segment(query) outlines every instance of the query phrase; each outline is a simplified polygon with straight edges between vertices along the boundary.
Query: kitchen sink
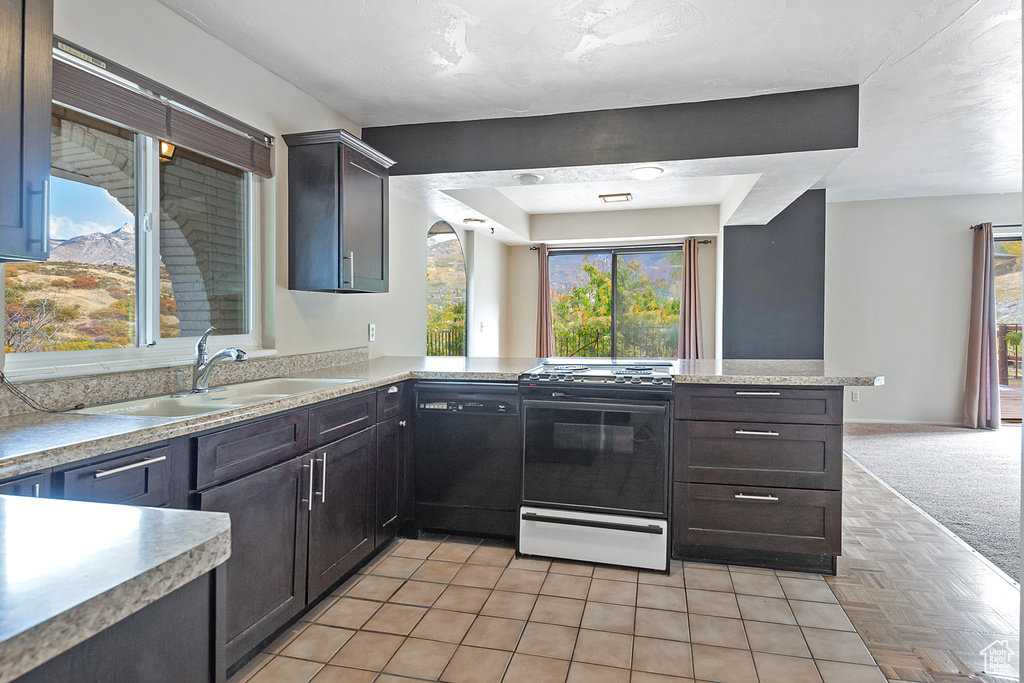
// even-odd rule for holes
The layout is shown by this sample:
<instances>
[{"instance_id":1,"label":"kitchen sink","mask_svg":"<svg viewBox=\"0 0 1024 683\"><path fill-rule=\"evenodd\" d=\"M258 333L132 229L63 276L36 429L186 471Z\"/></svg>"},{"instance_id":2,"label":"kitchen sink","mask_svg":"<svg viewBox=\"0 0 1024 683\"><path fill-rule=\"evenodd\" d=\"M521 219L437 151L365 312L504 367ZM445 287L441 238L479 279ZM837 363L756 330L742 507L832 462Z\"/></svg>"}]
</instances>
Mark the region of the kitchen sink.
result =
<instances>
[{"instance_id":1,"label":"kitchen sink","mask_svg":"<svg viewBox=\"0 0 1024 683\"><path fill-rule=\"evenodd\" d=\"M74 412L86 414L125 416L141 416L179 419L242 407L304 393L360 381L358 378L274 378L214 388L208 393L198 394L186 393L152 397L87 407Z\"/></svg>"}]
</instances>

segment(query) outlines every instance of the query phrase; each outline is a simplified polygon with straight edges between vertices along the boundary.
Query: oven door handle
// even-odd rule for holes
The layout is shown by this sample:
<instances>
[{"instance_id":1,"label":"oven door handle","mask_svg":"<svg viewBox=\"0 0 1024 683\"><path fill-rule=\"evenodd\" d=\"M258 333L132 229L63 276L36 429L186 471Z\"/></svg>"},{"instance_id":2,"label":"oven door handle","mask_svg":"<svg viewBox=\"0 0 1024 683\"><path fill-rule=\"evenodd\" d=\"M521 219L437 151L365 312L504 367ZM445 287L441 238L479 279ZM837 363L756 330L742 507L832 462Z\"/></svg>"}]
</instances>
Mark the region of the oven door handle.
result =
<instances>
[{"instance_id":1,"label":"oven door handle","mask_svg":"<svg viewBox=\"0 0 1024 683\"><path fill-rule=\"evenodd\" d=\"M584 402L558 401L531 399L524 399L523 404L524 408L545 408L561 410L606 411L641 413L662 414L667 412L667 402L662 404L642 404L625 401L621 402Z\"/></svg>"},{"instance_id":2,"label":"oven door handle","mask_svg":"<svg viewBox=\"0 0 1024 683\"><path fill-rule=\"evenodd\" d=\"M576 519L545 515L531 512L521 514L522 521L542 522L605 529L644 533L655 535L665 534L663 528L657 525L639 525L600 521L594 520Z\"/></svg>"}]
</instances>

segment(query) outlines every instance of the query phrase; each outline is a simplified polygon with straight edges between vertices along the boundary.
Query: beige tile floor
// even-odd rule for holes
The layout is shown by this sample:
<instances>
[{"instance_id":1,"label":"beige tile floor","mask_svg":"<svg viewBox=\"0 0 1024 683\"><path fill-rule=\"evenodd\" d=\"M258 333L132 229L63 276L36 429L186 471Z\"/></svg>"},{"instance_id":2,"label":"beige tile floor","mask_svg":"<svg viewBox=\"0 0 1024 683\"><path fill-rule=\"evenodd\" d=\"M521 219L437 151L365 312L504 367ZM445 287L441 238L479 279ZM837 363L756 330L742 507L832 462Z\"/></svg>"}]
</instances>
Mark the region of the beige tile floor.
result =
<instances>
[{"instance_id":1,"label":"beige tile floor","mask_svg":"<svg viewBox=\"0 0 1024 683\"><path fill-rule=\"evenodd\" d=\"M462 538L445 540L403 540L324 602L232 679L232 683L383 681L405 680L538 682L545 681L646 683L695 680L728 683L847 683L885 680L826 582L819 577L736 567L674 563L671 575L587 564L515 558L512 548Z\"/></svg>"},{"instance_id":2,"label":"beige tile floor","mask_svg":"<svg viewBox=\"0 0 1024 683\"><path fill-rule=\"evenodd\" d=\"M671 575L577 563L515 558L511 548L491 541L448 536L399 541L323 601L231 679L231 683L312 683L428 681L464 682L670 683L674 681L728 683L884 683L888 680L940 683L1013 680L982 675L979 650L998 636L1012 639L1017 652L1016 611L1020 593L970 552L854 464L847 462L844 477L844 555L836 578L738 567L673 563Z\"/></svg>"}]
</instances>

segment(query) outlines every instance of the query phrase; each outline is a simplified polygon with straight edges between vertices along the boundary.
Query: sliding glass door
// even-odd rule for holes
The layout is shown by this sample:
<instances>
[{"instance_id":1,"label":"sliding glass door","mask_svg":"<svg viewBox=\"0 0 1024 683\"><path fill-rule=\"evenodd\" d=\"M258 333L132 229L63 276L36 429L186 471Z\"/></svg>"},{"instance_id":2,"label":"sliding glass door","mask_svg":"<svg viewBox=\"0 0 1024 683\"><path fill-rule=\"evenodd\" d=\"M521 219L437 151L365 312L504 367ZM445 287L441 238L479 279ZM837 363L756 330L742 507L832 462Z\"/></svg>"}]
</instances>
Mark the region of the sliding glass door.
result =
<instances>
[{"instance_id":1,"label":"sliding glass door","mask_svg":"<svg viewBox=\"0 0 1024 683\"><path fill-rule=\"evenodd\" d=\"M680 301L683 272L683 253L681 247L660 248L553 251L549 254L549 266L553 323L556 355L563 357L600 357L673 358L677 356Z\"/></svg>"}]
</instances>

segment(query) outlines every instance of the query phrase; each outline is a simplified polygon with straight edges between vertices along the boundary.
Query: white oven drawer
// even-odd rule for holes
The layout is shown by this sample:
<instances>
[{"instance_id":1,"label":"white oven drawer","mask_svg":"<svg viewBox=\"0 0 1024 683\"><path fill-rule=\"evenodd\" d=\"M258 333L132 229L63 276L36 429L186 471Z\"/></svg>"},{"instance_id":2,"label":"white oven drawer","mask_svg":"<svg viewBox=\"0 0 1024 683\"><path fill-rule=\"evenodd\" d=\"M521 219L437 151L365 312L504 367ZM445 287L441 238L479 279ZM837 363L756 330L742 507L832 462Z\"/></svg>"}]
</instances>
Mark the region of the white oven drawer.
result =
<instances>
[{"instance_id":1,"label":"white oven drawer","mask_svg":"<svg viewBox=\"0 0 1024 683\"><path fill-rule=\"evenodd\" d=\"M524 506L520 508L519 537L519 551L523 554L658 570L667 570L669 537L667 520L627 516L589 513Z\"/></svg>"}]
</instances>

